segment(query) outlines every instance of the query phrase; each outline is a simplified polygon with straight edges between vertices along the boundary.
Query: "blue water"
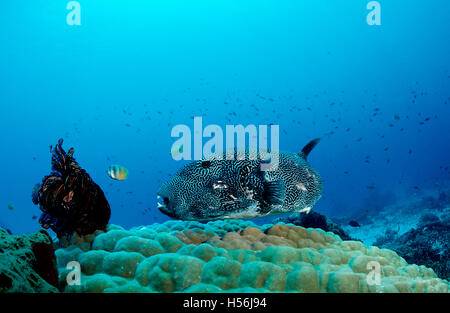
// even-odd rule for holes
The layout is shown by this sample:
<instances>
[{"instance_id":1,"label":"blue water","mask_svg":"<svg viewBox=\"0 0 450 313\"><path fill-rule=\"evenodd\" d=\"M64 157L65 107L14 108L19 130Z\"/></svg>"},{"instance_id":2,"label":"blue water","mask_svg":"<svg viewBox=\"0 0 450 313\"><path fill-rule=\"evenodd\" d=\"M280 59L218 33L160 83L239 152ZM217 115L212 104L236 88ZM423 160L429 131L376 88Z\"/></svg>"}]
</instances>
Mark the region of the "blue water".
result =
<instances>
[{"instance_id":1,"label":"blue water","mask_svg":"<svg viewBox=\"0 0 450 313\"><path fill-rule=\"evenodd\" d=\"M210 0L196 1L141 0L115 1L81 1L81 26L70 26L66 24L67 1L19 0L2 3L0 13L0 137L2 144L0 194L0 224L16 233L31 233L41 228L32 215L40 216L40 209L31 202L31 187L50 172L50 155L48 147L64 137L64 148L75 147L75 158L105 192L112 209L111 223L129 227L167 220L156 208L156 191L162 183L183 164L170 158L170 149L174 139L170 137L171 128L179 123L193 127L192 116L203 116L203 124L280 124L280 149L297 152L311 139L321 137L322 141L309 156L310 163L321 173L324 183L323 197L313 209L334 216L343 216L367 204L367 199L382 202L387 194L399 199L411 197L416 191L449 185L450 117L450 27L449 1L381 1L381 26L370 26L366 23L367 1L265 1ZM108 166L117 163L127 167L131 175L127 181L113 181L105 174ZM8 210L8 204L14 204L14 210Z\"/></svg>"}]
</instances>

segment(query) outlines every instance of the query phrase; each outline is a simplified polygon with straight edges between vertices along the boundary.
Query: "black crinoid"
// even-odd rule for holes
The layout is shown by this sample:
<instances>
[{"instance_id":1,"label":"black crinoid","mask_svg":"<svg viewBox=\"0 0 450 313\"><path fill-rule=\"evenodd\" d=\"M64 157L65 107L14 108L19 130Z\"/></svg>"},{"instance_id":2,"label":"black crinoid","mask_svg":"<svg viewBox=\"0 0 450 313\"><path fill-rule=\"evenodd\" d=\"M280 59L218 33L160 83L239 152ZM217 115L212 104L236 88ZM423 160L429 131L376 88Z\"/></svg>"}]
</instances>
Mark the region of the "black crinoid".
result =
<instances>
[{"instance_id":1,"label":"black crinoid","mask_svg":"<svg viewBox=\"0 0 450 313\"><path fill-rule=\"evenodd\" d=\"M55 147L50 146L50 151L52 155L52 171L50 175L44 177L41 184L36 186L33 192L32 199L34 204L39 204L40 208L43 213L39 220L40 224L46 229L51 228L57 235L59 239L65 236L71 236L75 231L80 235L84 235L92 233L98 230L105 230L107 224L110 218L111 213L109 204L102 190L91 178L87 172L80 167L73 157L74 149L72 148L66 153L62 147L63 141L61 138Z\"/></svg>"}]
</instances>

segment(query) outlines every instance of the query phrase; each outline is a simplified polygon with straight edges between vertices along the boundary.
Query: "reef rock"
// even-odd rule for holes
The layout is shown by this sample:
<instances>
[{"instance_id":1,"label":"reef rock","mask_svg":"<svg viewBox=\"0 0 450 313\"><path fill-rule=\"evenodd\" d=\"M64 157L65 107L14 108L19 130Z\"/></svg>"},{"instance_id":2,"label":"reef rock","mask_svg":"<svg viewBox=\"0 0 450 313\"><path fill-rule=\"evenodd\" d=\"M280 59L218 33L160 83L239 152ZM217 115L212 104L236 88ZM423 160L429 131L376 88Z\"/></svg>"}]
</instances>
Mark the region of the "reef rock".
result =
<instances>
[{"instance_id":1,"label":"reef rock","mask_svg":"<svg viewBox=\"0 0 450 313\"><path fill-rule=\"evenodd\" d=\"M0 228L0 292L58 292L57 286L58 276L55 257L52 240L46 231L42 230L32 235L22 235L16 236L10 235L7 231Z\"/></svg>"},{"instance_id":2,"label":"reef rock","mask_svg":"<svg viewBox=\"0 0 450 313\"><path fill-rule=\"evenodd\" d=\"M296 292L449 292L449 282L437 277L433 270L424 266L410 265L393 251L367 246L357 241L343 241L338 235L318 229L279 224L259 226L249 221L230 220L210 222L206 224L197 222L169 221L164 223L137 227L128 230L109 224L105 232L99 231L90 237L79 237L67 246L55 251L59 270L59 289L66 292ZM75 284L68 284L67 276L73 274L66 264L73 261L80 263L80 280ZM374 285L371 279L373 267L369 264L378 264L380 281Z\"/></svg>"},{"instance_id":3,"label":"reef rock","mask_svg":"<svg viewBox=\"0 0 450 313\"><path fill-rule=\"evenodd\" d=\"M450 212L440 217L429 213L422 216L417 226L400 236L390 233L383 237L378 238L375 244L381 247L390 249L395 251L409 263L424 265L433 269L439 277L450 280L450 250L449 246L450 240Z\"/></svg>"}]
</instances>

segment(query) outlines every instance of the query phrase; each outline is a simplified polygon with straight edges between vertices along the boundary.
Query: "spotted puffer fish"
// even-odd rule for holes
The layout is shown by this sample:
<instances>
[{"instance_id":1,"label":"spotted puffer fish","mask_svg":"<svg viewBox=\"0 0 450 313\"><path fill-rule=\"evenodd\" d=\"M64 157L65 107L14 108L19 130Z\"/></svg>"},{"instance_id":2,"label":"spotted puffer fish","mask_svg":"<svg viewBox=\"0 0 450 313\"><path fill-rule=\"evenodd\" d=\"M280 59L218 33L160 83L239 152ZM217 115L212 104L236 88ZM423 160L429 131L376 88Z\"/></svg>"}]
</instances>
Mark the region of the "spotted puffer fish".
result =
<instances>
[{"instance_id":1,"label":"spotted puffer fish","mask_svg":"<svg viewBox=\"0 0 450 313\"><path fill-rule=\"evenodd\" d=\"M184 166L169 180L162 185L158 192L158 207L161 212L175 219L188 220L208 220L234 218L253 218L285 213L302 212L309 212L316 202L320 199L322 191L322 181L318 172L307 162L307 158L312 149L316 146L320 139L315 139L310 142L298 153L278 152L278 165L276 169L261 170L261 165L263 161L259 158L248 158L248 151L245 159L237 159L237 151L233 160L227 159L224 153L220 159L213 156L206 159L192 162Z\"/></svg>"}]
</instances>

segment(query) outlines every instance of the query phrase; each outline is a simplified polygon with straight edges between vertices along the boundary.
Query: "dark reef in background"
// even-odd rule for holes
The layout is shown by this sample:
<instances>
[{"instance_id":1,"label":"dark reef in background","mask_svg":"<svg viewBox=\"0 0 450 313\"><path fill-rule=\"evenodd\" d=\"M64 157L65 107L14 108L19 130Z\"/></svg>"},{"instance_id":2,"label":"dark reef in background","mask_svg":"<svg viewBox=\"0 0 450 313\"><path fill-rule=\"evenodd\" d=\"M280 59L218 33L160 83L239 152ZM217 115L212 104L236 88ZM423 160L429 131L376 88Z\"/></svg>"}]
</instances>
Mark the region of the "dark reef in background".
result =
<instances>
[{"instance_id":1,"label":"dark reef in background","mask_svg":"<svg viewBox=\"0 0 450 313\"><path fill-rule=\"evenodd\" d=\"M31 235L24 235L14 236L7 233L4 229L0 228L0 293L5 292L58 292L57 286L58 284L58 274L52 240L47 232L43 230Z\"/></svg>"},{"instance_id":2,"label":"dark reef in background","mask_svg":"<svg viewBox=\"0 0 450 313\"><path fill-rule=\"evenodd\" d=\"M104 230L109 221L111 212L109 204L101 188L93 181L86 171L81 168L73 157L74 149L72 148L66 153L62 147L63 140L60 139L54 149L50 147L52 155L52 170L51 174L43 178L42 183L35 188L33 193L32 198L34 204L39 204L43 213L40 218L39 221L44 228L51 228L60 238L64 236L70 236L75 232L81 235L90 234L97 230Z\"/></svg>"},{"instance_id":3,"label":"dark reef in background","mask_svg":"<svg viewBox=\"0 0 450 313\"><path fill-rule=\"evenodd\" d=\"M396 204L397 200L397 197L395 193L391 191L385 191L373 190L356 208L352 209L350 213L346 213L345 218L339 215L335 217L333 214L332 219L340 224L345 225L352 220L357 221L360 225L364 225L371 224L373 220L377 219L380 213L388 206Z\"/></svg>"},{"instance_id":4,"label":"dark reef in background","mask_svg":"<svg viewBox=\"0 0 450 313\"><path fill-rule=\"evenodd\" d=\"M315 211L312 211L308 213L296 213L291 215L287 217L279 218L272 221L273 224L281 222L286 223L291 223L295 225L300 226L307 228L319 228L323 230L328 232L332 232L337 235L339 235L342 240L357 240L350 237L339 225L335 223L329 218Z\"/></svg>"},{"instance_id":5,"label":"dark reef in background","mask_svg":"<svg viewBox=\"0 0 450 313\"><path fill-rule=\"evenodd\" d=\"M429 213L422 216L420 221L416 228L414 228L399 237L395 231L388 232L385 236L378 238L374 245L383 248L394 250L410 264L424 265L433 269L438 276L443 279L450 280L450 251L449 247L450 241L450 214L445 215L440 218L435 215Z\"/></svg>"}]
</instances>

